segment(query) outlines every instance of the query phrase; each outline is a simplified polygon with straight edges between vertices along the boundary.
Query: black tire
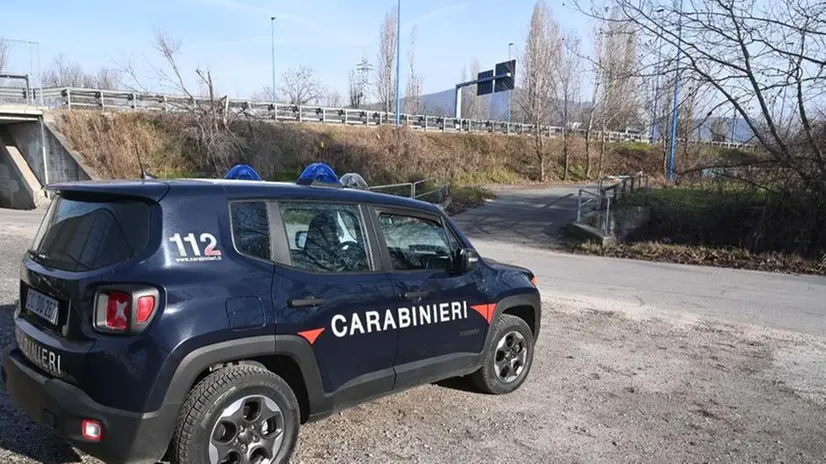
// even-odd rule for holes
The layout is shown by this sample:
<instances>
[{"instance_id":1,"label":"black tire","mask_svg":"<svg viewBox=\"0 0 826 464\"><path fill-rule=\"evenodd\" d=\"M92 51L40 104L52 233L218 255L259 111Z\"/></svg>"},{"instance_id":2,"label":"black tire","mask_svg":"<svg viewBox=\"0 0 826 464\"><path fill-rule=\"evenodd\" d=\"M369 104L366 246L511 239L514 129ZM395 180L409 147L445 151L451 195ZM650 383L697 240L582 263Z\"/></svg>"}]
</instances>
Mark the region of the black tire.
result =
<instances>
[{"instance_id":1,"label":"black tire","mask_svg":"<svg viewBox=\"0 0 826 464\"><path fill-rule=\"evenodd\" d=\"M469 380L482 392L497 395L506 394L514 391L520 387L527 377L532 365L534 350L534 336L528 324L521 318L507 314L502 314L497 319L487 346L485 348L482 367L469 376ZM521 369L513 380L503 379L495 363L497 356L497 346L507 334L511 340L524 343L525 353L524 362L521 357L516 356L516 363L521 362ZM518 372L514 368L513 372Z\"/></svg>"},{"instance_id":2,"label":"black tire","mask_svg":"<svg viewBox=\"0 0 826 464\"><path fill-rule=\"evenodd\" d=\"M300 414L298 402L294 393L288 384L279 376L262 367L245 364L241 364L220 369L210 374L193 387L182 407L172 439L170 452L172 464L210 464L209 452L213 431L222 415L228 407L251 395L260 395L276 403L282 414L283 438L279 451L272 462L279 464L288 462L294 451L296 445L300 423ZM258 436L259 430L252 432L256 439L249 446L250 453L254 450L263 435ZM240 439L239 429L235 429L234 436ZM247 425L249 432L255 428ZM264 404L271 405L264 400ZM249 434L242 437L249 438Z\"/></svg>"}]
</instances>

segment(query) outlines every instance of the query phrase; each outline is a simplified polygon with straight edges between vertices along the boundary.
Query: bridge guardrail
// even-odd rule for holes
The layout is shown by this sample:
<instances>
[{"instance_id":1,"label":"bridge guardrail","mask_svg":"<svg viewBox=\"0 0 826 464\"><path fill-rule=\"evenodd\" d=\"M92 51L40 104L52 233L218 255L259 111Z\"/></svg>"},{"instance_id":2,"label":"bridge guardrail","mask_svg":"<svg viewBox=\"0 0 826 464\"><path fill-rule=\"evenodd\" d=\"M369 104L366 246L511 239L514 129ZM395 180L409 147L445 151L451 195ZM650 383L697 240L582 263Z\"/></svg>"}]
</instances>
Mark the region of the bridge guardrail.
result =
<instances>
[{"instance_id":1,"label":"bridge guardrail","mask_svg":"<svg viewBox=\"0 0 826 464\"><path fill-rule=\"evenodd\" d=\"M595 192L587 188L580 188L578 191L577 214L576 222L581 222L583 214L587 205L596 202L596 206L593 210L598 212L601 216L600 227L602 232L606 233L610 230L611 222L611 217L610 213L612 200L615 204L621 196L638 188L648 188L649 182L648 175L642 172L632 175L608 176L600 178ZM609 181L612 184L606 186ZM610 196L609 191L613 193Z\"/></svg>"},{"instance_id":2,"label":"bridge guardrail","mask_svg":"<svg viewBox=\"0 0 826 464\"><path fill-rule=\"evenodd\" d=\"M181 95L81 88L53 88L33 89L0 86L0 102L27 104L32 102L50 108L176 112L188 112L196 105L220 104L224 111L234 116L281 122L312 123L375 126L394 124L395 113L376 110L286 104L263 101L236 100L225 97L214 101L204 98L192 98ZM415 130L446 132L496 133L508 135L536 135L535 125L495 120L479 120L428 115L401 113L400 122ZM591 131L592 138L597 141L604 139L608 142L628 142L651 143L649 136L637 133L613 131ZM732 148L751 149L755 147L750 144L701 140L687 140L691 143ZM552 138L562 137L564 128L557 126L541 126L542 135ZM587 132L582 129L567 130L569 135L584 137Z\"/></svg>"}]
</instances>

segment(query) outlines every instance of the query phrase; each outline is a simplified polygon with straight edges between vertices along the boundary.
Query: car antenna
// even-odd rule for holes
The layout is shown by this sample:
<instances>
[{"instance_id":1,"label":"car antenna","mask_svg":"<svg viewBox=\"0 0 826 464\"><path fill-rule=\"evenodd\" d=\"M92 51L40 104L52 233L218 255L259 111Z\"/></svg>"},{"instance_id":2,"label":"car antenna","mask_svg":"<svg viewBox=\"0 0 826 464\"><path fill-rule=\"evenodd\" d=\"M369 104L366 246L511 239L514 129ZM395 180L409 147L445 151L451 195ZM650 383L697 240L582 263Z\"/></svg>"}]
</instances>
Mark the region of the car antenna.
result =
<instances>
[{"instance_id":1,"label":"car antenna","mask_svg":"<svg viewBox=\"0 0 826 464\"><path fill-rule=\"evenodd\" d=\"M133 143L133 144L138 161L139 166L141 173L141 179L145 180L148 179L156 179L156 177L146 172L146 171L143 166L140 156L139 150L138 149L137 144Z\"/></svg>"}]
</instances>

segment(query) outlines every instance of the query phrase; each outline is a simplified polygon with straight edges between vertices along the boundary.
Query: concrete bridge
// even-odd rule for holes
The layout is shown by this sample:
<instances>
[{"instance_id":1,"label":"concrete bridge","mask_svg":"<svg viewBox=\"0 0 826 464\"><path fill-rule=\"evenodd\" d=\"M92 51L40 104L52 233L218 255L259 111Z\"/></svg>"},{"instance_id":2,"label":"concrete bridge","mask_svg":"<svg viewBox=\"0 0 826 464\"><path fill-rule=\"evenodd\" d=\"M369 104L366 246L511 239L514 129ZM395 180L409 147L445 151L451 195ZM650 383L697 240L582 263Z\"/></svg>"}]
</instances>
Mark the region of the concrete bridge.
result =
<instances>
[{"instance_id":1,"label":"concrete bridge","mask_svg":"<svg viewBox=\"0 0 826 464\"><path fill-rule=\"evenodd\" d=\"M88 180L94 177L93 171L83 164L82 160L72 152L63 136L55 128L54 123L45 108L28 104L0 104L0 208L27 209L34 209L48 202L49 198L43 188L46 184L58 182Z\"/></svg>"}]
</instances>

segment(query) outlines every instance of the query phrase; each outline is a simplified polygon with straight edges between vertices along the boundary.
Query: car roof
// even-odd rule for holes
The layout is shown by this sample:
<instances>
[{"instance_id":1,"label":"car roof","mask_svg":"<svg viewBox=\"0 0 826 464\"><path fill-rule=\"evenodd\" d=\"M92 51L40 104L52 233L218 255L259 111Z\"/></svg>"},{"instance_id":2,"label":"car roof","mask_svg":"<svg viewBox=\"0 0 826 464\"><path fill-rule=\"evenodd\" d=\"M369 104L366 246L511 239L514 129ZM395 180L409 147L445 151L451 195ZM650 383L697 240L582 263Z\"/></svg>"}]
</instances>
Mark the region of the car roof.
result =
<instances>
[{"instance_id":1,"label":"car roof","mask_svg":"<svg viewBox=\"0 0 826 464\"><path fill-rule=\"evenodd\" d=\"M356 202L397 207L411 208L439 214L440 209L434 204L401 196L359 189L320 185L300 185L289 182L280 182L232 179L183 178L177 179L93 180L54 184L47 186L52 190L89 192L146 197L158 201L169 194L193 194L199 191L216 193L219 191L231 199L252 198L275 199L302 199Z\"/></svg>"}]
</instances>

